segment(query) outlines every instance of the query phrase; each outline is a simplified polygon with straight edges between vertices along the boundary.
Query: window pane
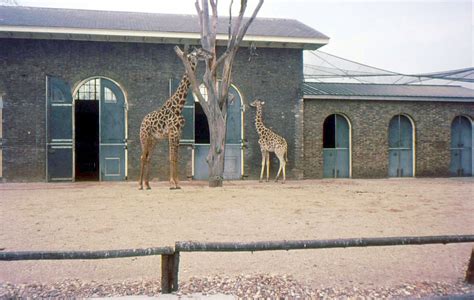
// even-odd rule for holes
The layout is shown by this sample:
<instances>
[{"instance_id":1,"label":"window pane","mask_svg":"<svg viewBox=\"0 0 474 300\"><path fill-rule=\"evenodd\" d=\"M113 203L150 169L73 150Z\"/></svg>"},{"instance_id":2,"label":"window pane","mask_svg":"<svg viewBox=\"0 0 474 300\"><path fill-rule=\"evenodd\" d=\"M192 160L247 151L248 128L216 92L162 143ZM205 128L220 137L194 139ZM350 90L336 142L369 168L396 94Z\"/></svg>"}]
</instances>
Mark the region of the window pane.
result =
<instances>
[{"instance_id":1,"label":"window pane","mask_svg":"<svg viewBox=\"0 0 474 300\"><path fill-rule=\"evenodd\" d=\"M104 89L104 101L107 103L116 103L117 101L115 94L108 88L106 86Z\"/></svg>"}]
</instances>

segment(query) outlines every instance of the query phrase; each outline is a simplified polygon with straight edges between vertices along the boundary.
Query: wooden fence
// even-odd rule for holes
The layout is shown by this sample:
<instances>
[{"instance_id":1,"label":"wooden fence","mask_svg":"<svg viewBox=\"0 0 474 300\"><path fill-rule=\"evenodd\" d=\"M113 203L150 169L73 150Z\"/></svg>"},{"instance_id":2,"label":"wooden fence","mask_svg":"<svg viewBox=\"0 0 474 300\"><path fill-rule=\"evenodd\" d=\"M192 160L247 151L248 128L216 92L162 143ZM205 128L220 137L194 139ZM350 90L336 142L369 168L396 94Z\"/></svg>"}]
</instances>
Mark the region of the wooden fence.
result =
<instances>
[{"instance_id":1,"label":"wooden fence","mask_svg":"<svg viewBox=\"0 0 474 300\"><path fill-rule=\"evenodd\" d=\"M75 259L83 260L94 259L105 259L157 255L162 255L161 289L163 294L178 290L179 257L181 252L228 252L290 250L365 247L438 244L463 243L474 242L474 235L446 235L444 236L393 237L372 238L329 239L323 240L315 240L271 241L236 243L185 241L187 242L176 242L174 247L161 247L138 249L130 249L99 251L40 251L0 252L0 261L37 260L52 260ZM466 281L474 285L474 249L473 247L466 274Z\"/></svg>"}]
</instances>

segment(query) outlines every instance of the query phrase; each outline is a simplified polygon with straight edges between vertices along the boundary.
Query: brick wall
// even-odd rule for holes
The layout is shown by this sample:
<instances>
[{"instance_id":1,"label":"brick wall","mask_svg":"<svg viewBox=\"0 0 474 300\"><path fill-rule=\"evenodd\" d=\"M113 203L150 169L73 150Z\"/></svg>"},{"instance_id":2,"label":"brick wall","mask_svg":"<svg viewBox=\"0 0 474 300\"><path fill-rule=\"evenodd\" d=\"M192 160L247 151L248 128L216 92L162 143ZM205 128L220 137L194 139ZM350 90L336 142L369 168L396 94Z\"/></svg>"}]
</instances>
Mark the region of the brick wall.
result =
<instances>
[{"instance_id":1,"label":"brick wall","mask_svg":"<svg viewBox=\"0 0 474 300\"><path fill-rule=\"evenodd\" d=\"M57 76L67 81L73 88L83 80L93 76L103 76L118 82L124 91L129 104L128 119L128 169L129 179L134 180L138 177L140 150L138 134L141 120L148 112L158 108L168 97L168 78L180 78L184 70L181 62L174 52L173 45L71 41L8 39L0 39L0 92L4 93L3 125L3 178L7 181L45 181L46 160L45 79L46 75ZM237 56L234 67L234 83L242 94L246 103L259 96L267 102L264 113L266 125L274 129L288 140L290 162L287 169L290 176L301 173L296 167L294 160L296 149L295 141L296 115L298 108L297 99L301 98L299 86L302 81L302 51L295 49L277 49L261 48L257 49L258 56L250 61L247 48L241 48ZM249 145L245 150L245 173L254 179L260 171L260 153L253 121L255 111L247 108L244 121L245 127L244 132ZM158 146L153 157L151 176L160 180L168 180L169 168L167 142ZM180 177L183 181L191 172L191 149L187 146L182 146L180 152ZM272 159L272 169L274 173L278 163L276 159Z\"/></svg>"},{"instance_id":2,"label":"brick wall","mask_svg":"<svg viewBox=\"0 0 474 300\"><path fill-rule=\"evenodd\" d=\"M391 101L331 100L304 100L304 178L323 178L322 137L323 123L326 117L336 113L345 115L351 122L352 148L352 178L383 178L388 176L388 126L392 117L399 114L404 114L410 117L415 123L415 153L416 157L415 168L416 176L423 177L438 177L449 176L451 123L457 115L466 115L474 118L474 103L422 102Z\"/></svg>"}]
</instances>

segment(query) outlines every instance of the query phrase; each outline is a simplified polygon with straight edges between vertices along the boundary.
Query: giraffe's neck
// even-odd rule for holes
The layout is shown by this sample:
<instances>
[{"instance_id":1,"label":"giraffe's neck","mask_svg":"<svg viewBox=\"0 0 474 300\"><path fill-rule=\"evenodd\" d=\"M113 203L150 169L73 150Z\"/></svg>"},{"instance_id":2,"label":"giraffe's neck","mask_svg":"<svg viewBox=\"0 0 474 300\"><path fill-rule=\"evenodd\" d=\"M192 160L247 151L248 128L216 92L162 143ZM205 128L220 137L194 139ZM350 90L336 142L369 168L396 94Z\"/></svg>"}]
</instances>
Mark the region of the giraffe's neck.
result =
<instances>
[{"instance_id":1,"label":"giraffe's neck","mask_svg":"<svg viewBox=\"0 0 474 300\"><path fill-rule=\"evenodd\" d=\"M181 114L182 111L186 100L191 83L187 72L185 72L185 73L181 79L181 80L177 89L173 94L166 102L164 105ZM191 63L191 67L194 72L196 68L196 64Z\"/></svg>"},{"instance_id":2,"label":"giraffe's neck","mask_svg":"<svg viewBox=\"0 0 474 300\"><path fill-rule=\"evenodd\" d=\"M262 110L263 112L262 106L257 106L256 113L255 124L258 134L261 135L267 129L264 125L263 123Z\"/></svg>"}]
</instances>

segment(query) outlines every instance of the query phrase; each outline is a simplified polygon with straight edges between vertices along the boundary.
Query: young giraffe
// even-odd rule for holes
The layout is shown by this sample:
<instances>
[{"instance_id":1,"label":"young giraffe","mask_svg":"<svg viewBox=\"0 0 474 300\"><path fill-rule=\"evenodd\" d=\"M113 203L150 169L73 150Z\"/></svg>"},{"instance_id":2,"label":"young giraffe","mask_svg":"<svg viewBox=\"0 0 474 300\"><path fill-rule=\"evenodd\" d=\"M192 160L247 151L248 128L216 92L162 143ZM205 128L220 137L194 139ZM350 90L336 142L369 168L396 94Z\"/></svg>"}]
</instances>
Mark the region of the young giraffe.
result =
<instances>
[{"instance_id":1,"label":"young giraffe","mask_svg":"<svg viewBox=\"0 0 474 300\"><path fill-rule=\"evenodd\" d=\"M265 102L260 100L261 99L257 99L249 105L256 108L256 113L255 124L259 137L258 143L259 143L262 155L262 164L260 178L260 182L262 181L263 173L266 164L266 180L268 183L269 173L269 153L274 152L279 160L279 169L275 179L277 181L282 170L283 172L283 184L286 180L286 173L287 151L287 143L285 139L263 125L263 121L262 114L262 109Z\"/></svg>"},{"instance_id":2,"label":"young giraffe","mask_svg":"<svg viewBox=\"0 0 474 300\"><path fill-rule=\"evenodd\" d=\"M141 160L141 166L139 182L139 190L143 189L143 182L144 180L146 189L150 189L149 180L149 169L151 156L158 139L164 139L168 138L169 142L170 180L170 189L180 189L178 182L178 172L177 168L179 139L185 121L182 112L190 86L190 81L187 72L185 72L176 91L163 105L160 109L154 111L146 115L142 121L140 129L140 139L142 151ZM200 49L195 49L186 56L191 65L193 71L195 70L199 59L206 58L205 53Z\"/></svg>"}]
</instances>

